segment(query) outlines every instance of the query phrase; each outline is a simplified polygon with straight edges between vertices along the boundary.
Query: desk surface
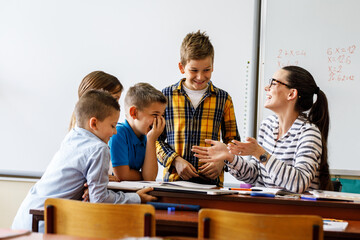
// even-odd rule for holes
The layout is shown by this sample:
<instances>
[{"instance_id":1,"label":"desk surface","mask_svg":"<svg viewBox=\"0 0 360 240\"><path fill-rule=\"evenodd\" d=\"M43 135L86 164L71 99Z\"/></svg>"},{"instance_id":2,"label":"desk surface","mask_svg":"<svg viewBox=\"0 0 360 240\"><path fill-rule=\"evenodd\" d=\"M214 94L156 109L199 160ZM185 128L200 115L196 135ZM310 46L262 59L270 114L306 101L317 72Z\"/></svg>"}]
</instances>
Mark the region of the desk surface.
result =
<instances>
[{"instance_id":1,"label":"desk surface","mask_svg":"<svg viewBox=\"0 0 360 240\"><path fill-rule=\"evenodd\" d=\"M185 204L192 204L199 205L203 208L212 208L236 211L271 214L303 214L318 215L324 218L334 218L348 220L360 221L360 203L337 201L317 201L288 198L281 198L253 197L246 195L212 195L190 194L171 192L152 191L151 195L156 196L159 202L163 202Z\"/></svg>"},{"instance_id":2,"label":"desk surface","mask_svg":"<svg viewBox=\"0 0 360 240\"><path fill-rule=\"evenodd\" d=\"M236 211L271 214L303 214L318 215L324 218L333 218L347 220L349 224L346 230L341 232L336 232L324 231L324 235L325 239L360 239L360 203L356 203L335 201L313 201L297 199L253 197L244 195L225 195L215 196L211 195L189 194L172 192L152 191L151 195L156 196L159 202L200 205L203 208L213 208ZM176 211L170 214L165 210L156 210L156 228L157 236L185 236L196 237L197 233L198 213L190 211ZM30 210L34 216L43 216L43 210Z\"/></svg>"},{"instance_id":3,"label":"desk surface","mask_svg":"<svg viewBox=\"0 0 360 240\"><path fill-rule=\"evenodd\" d=\"M4 238L4 240L89 240L89 238L81 237L69 236L65 235L49 234L35 233L33 232L29 234L16 237L8 238ZM176 236L175 236L173 237L167 237L164 239L169 240L194 240L198 238L196 238ZM152 240L161 240L164 238L160 237L154 237L148 238L148 237L145 239ZM91 240L107 240L104 238L91 238Z\"/></svg>"}]
</instances>

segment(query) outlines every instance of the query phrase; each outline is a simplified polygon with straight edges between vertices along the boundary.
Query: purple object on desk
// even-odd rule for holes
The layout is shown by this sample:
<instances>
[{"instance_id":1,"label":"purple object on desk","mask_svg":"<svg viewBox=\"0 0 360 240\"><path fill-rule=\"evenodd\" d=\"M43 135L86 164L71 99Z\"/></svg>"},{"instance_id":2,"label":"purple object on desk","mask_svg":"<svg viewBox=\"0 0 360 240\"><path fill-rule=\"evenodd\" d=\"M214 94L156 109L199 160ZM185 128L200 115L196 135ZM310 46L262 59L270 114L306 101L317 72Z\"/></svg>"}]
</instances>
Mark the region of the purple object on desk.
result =
<instances>
[{"instance_id":1,"label":"purple object on desk","mask_svg":"<svg viewBox=\"0 0 360 240\"><path fill-rule=\"evenodd\" d=\"M240 184L240 188L249 188L249 189L253 186L250 184L242 183L244 184Z\"/></svg>"}]
</instances>

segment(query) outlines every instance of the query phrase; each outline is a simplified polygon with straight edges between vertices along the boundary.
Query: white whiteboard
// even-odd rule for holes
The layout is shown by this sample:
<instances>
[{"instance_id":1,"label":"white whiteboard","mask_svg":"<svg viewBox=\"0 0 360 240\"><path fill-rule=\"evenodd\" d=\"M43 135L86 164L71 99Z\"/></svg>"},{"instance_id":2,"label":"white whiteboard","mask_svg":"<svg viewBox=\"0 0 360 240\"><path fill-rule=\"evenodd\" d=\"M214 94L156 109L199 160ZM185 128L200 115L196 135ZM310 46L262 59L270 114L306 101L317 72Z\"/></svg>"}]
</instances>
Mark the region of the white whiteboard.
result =
<instances>
[{"instance_id":1,"label":"white whiteboard","mask_svg":"<svg viewBox=\"0 0 360 240\"><path fill-rule=\"evenodd\" d=\"M87 0L30 0L0 1L0 105L1 113L0 124L2 128L0 141L1 151L0 174L41 175L57 150L66 133L72 111L77 99L77 89L80 82L85 75L94 70L102 70L116 76L123 84L126 92L129 87L138 82L148 82L161 89L180 80L182 76L177 68L180 57L180 44L187 33L199 30L206 31L210 37L215 49L214 72L212 78L214 85L228 91L233 99L239 130L241 137L253 135L254 128L255 77L257 60L256 55L254 37L257 33L256 29L257 9L258 1L248 0L182 0L181 2L165 0L107 0L103 1ZM231 177L227 176L225 181L232 181ZM123 107L123 96L119 102ZM122 111L120 121L125 118Z\"/></svg>"},{"instance_id":2,"label":"white whiteboard","mask_svg":"<svg viewBox=\"0 0 360 240\"><path fill-rule=\"evenodd\" d=\"M360 159L357 155L360 148L360 142L358 138L360 134L359 122L360 112L359 102L360 76L360 29L359 25L360 19L359 11L360 7L360 0L266 0L262 2L261 47L259 77L259 88L258 123L271 112L263 108L265 96L264 87L275 71L285 65L299 65L311 72L319 86L326 94L328 98L330 114L330 129L328 141L329 164L332 174L339 174L360 175Z\"/></svg>"}]
</instances>

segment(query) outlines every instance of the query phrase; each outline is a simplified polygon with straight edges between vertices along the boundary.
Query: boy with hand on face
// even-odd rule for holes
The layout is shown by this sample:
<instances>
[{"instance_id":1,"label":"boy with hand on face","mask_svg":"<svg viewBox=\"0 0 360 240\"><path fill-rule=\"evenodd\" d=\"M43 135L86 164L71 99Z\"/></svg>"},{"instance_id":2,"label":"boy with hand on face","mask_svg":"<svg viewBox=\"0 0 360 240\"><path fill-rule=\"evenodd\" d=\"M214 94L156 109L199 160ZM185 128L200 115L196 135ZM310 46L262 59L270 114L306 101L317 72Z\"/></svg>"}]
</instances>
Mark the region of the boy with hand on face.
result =
<instances>
[{"instance_id":1,"label":"boy with hand on face","mask_svg":"<svg viewBox=\"0 0 360 240\"><path fill-rule=\"evenodd\" d=\"M76 126L70 130L63 141L59 150L53 158L42 177L31 189L21 205L13 222L12 229L32 229L32 217L29 212L30 209L40 209L44 207L44 201L48 198L80 199L84 191L84 183L88 182L88 191L90 202L115 203L142 203L157 199L147 194L152 188L143 189L133 193L114 192L107 189L109 179L108 174L110 158L109 148L107 144L111 136L116 133L116 124L118 120L120 112L120 107L118 101L109 93L103 90L90 90L81 96L75 108ZM44 232L44 222L41 220L39 228L40 232Z\"/></svg>"},{"instance_id":2,"label":"boy with hand on face","mask_svg":"<svg viewBox=\"0 0 360 240\"><path fill-rule=\"evenodd\" d=\"M179 63L180 72L186 76L178 82L166 88L162 91L168 99L167 107L165 111L165 119L166 123L165 130L159 138L157 144L157 156L158 160L164 167L164 173L163 180L167 181L188 180L194 182L208 184L216 184L221 187L223 183L223 174L224 162L209 163L201 164L191 151L192 145L200 145L205 146L205 139L220 140L220 135L222 141L227 143L234 139L240 140L236 122L233 104L231 97L227 92L214 86L210 80L213 71L214 55L214 49L207 34L199 32L189 33L184 39L181 46L181 60Z\"/></svg>"},{"instance_id":3,"label":"boy with hand on face","mask_svg":"<svg viewBox=\"0 0 360 240\"><path fill-rule=\"evenodd\" d=\"M165 120L163 116L166 106L167 100L163 93L147 83L138 83L129 89L125 97L125 114L126 118L125 122L116 124L117 134L112 137L109 143L110 148L113 171L117 180L121 181L128 180L141 180L152 181L156 180L158 169L155 146L156 141L165 128Z\"/></svg>"}]
</instances>

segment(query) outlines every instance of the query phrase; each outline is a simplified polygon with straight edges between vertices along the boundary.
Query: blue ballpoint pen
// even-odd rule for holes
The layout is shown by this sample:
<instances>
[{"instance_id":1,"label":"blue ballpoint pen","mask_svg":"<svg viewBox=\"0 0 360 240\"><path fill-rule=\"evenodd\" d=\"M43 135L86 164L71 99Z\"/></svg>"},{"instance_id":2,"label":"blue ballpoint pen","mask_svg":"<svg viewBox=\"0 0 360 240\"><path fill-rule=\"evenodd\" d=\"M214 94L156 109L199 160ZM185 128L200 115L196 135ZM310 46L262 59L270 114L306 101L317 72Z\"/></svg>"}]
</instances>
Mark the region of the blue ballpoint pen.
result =
<instances>
[{"instance_id":1,"label":"blue ballpoint pen","mask_svg":"<svg viewBox=\"0 0 360 240\"><path fill-rule=\"evenodd\" d=\"M251 192L250 196L254 196L267 197L273 197L271 198L275 197L275 195L270 193L255 192Z\"/></svg>"}]
</instances>

